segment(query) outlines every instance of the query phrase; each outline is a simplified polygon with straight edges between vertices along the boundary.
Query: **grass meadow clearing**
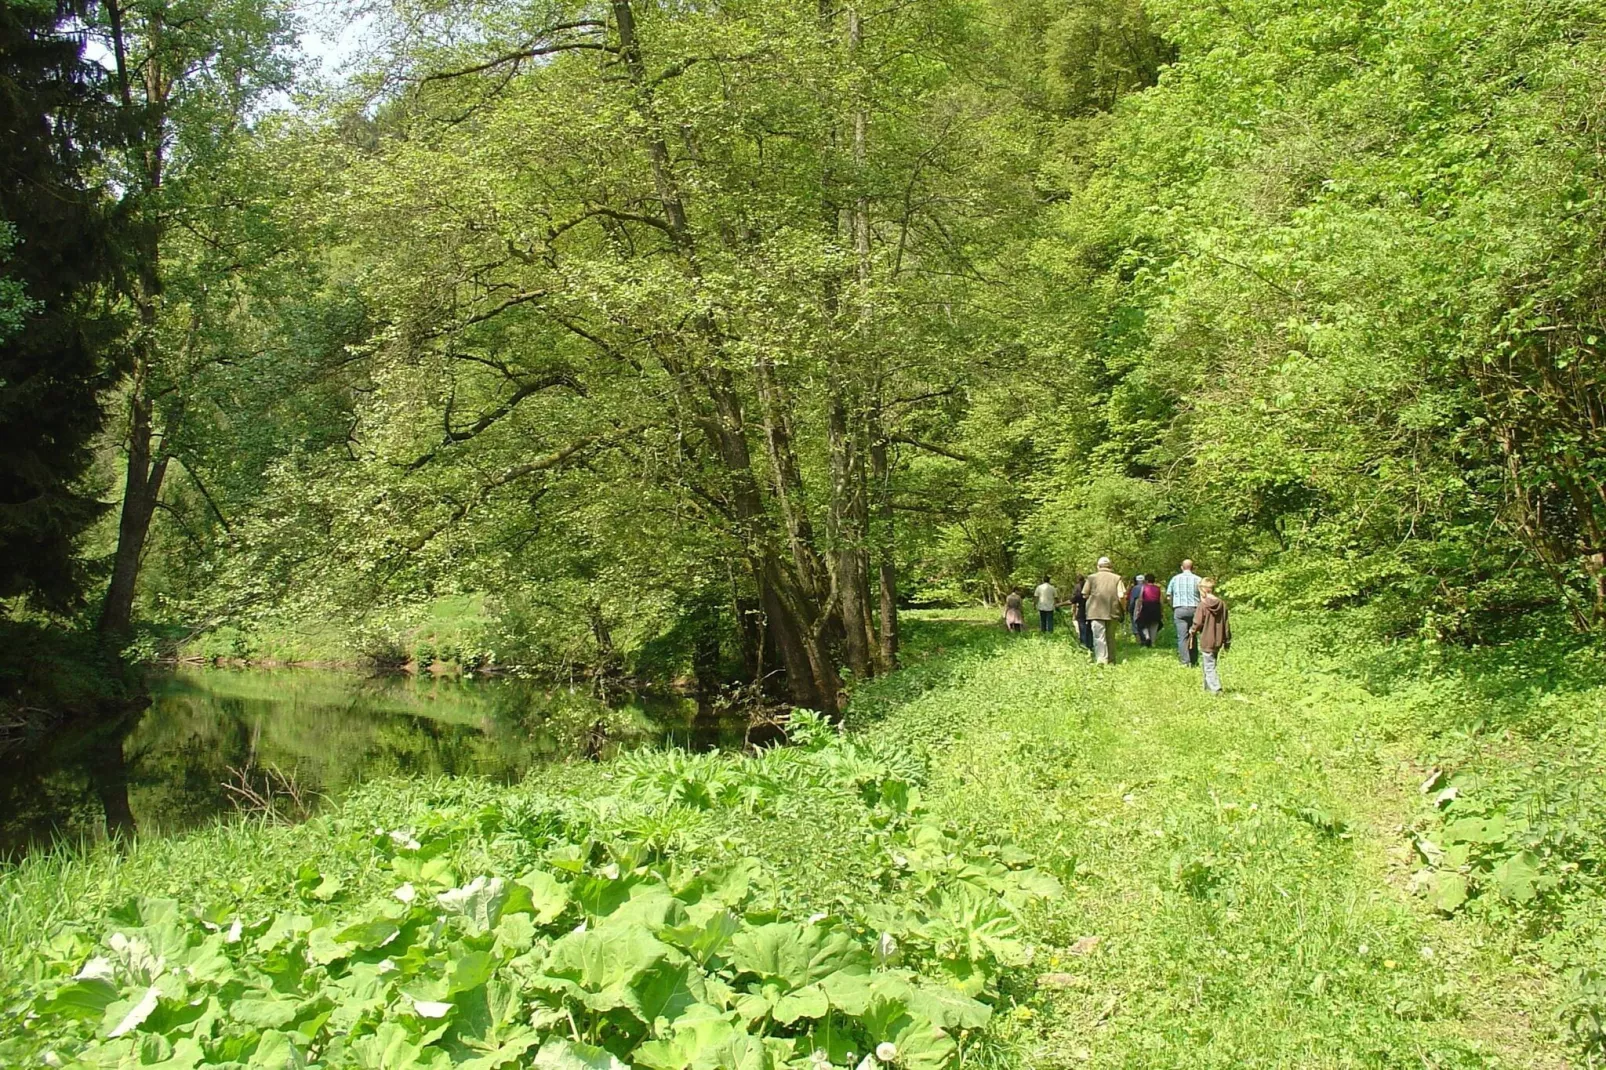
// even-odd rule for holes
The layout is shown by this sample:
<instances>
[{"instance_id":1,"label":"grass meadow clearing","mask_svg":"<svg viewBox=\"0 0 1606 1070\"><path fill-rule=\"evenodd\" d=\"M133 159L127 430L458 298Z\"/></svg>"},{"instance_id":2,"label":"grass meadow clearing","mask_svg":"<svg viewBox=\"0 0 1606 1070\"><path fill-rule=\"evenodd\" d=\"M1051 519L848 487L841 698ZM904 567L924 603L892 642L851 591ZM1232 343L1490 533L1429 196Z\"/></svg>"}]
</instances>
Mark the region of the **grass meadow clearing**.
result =
<instances>
[{"instance_id":1,"label":"grass meadow clearing","mask_svg":"<svg viewBox=\"0 0 1606 1070\"><path fill-rule=\"evenodd\" d=\"M802 717L791 746L748 757L656 751L551 766L511 789L469 779L370 783L303 825L229 821L184 837L39 855L0 873L0 996L10 1012L0 1051L5 1065L239 1067L768 1066L1429 1067L1585 1066L1600 1053L1603 807L1597 796L1600 684L1587 655L1564 652L1472 674L1451 656L1347 645L1331 635L1246 612L1223 668L1226 693L1210 697L1169 648L1122 645L1115 667L1094 667L1069 635L1008 637L988 615L944 613L915 622L905 669L856 693L844 734Z\"/></svg>"}]
</instances>

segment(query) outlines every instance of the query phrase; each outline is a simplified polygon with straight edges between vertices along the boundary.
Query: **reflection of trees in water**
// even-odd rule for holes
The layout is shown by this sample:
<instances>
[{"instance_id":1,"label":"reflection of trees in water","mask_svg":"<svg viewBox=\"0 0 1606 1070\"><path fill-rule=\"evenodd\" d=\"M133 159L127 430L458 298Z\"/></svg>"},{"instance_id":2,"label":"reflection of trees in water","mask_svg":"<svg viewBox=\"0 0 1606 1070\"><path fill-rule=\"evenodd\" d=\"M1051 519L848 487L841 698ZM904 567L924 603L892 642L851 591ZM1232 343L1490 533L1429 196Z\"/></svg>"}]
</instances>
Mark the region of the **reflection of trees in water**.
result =
<instances>
[{"instance_id":1,"label":"reflection of trees in water","mask_svg":"<svg viewBox=\"0 0 1606 1070\"><path fill-rule=\"evenodd\" d=\"M589 694L515 679L475 680L360 676L312 670L184 670L156 680L149 713L115 726L77 726L63 731L25 757L12 754L0 766L0 851L13 852L57 835L98 837L109 814L114 824L133 822L147 831L178 831L233 811L232 797L222 784L235 779L234 770L277 766L306 791L332 798L356 782L387 776L481 775L505 781L520 777L539 762L664 739L682 746L741 745L742 726L699 717L691 700L624 696L610 707Z\"/></svg>"},{"instance_id":2,"label":"reflection of trees in water","mask_svg":"<svg viewBox=\"0 0 1606 1070\"><path fill-rule=\"evenodd\" d=\"M31 849L58 840L95 839L104 833L129 836L135 830L123 741L141 715L137 712L118 718L71 721L57 727L48 736L7 752L0 760L0 858L14 858Z\"/></svg>"}]
</instances>

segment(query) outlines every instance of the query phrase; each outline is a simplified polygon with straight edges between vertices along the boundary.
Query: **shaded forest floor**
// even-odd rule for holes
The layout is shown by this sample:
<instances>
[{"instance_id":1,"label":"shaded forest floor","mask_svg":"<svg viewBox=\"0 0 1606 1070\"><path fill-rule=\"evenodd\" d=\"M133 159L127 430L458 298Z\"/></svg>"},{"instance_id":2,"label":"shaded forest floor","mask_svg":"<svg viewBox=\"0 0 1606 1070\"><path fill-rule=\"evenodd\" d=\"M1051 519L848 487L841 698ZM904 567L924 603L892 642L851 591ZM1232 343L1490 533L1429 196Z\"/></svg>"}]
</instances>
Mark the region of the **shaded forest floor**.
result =
<instances>
[{"instance_id":1,"label":"shaded forest floor","mask_svg":"<svg viewBox=\"0 0 1606 1070\"><path fill-rule=\"evenodd\" d=\"M1025 904L1017 937L1025 961L1005 959L986 990L993 1019L961 1047L964 1065L1143 1067L1583 1067L1603 998L1590 965L1605 960L1606 904L1600 869L1606 821L1600 796L1602 679L1588 651L1488 650L1446 654L1368 644L1246 612L1223 670L1227 693L1210 697L1176 660L1167 630L1154 651L1123 640L1115 667L1093 667L1070 635L1009 637L979 614L931 614L911 623L905 670L859 689L849 714L850 737L871 750L823 760L821 775L800 780L771 758L655 757L557 765L510 789L475 781L392 781L366 786L306 824L231 823L184 837L36 857L0 874L0 974L12 978L6 1005L33 998L113 925L129 895L165 895L220 919L286 909L331 912L336 929L365 896L388 897L401 871L378 829L431 827L450 840L448 877L522 871L564 836L646 844L678 867L751 857L784 916L841 915L873 941L878 907L912 894L903 818L860 798L868 766L887 785L912 756L920 795L908 813L958 832L957 844L1014 844L1065 893ZM40 957L40 932L60 951L58 966Z\"/></svg>"}]
</instances>

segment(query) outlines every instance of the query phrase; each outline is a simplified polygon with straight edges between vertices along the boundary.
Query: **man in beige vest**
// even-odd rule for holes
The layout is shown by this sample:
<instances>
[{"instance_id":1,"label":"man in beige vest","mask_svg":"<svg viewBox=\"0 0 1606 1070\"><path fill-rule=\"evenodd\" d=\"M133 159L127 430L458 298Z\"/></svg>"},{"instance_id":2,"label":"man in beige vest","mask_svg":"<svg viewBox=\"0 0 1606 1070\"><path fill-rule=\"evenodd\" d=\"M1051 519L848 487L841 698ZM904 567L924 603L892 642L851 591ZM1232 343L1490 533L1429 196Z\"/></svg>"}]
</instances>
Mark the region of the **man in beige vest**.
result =
<instances>
[{"instance_id":1,"label":"man in beige vest","mask_svg":"<svg viewBox=\"0 0 1606 1070\"><path fill-rule=\"evenodd\" d=\"M1109 557L1100 557L1097 572L1088 577L1084 588L1086 596L1086 616L1092 627L1095 659L1098 664L1112 664L1111 647L1112 637L1109 624L1121 618L1127 594L1127 589L1120 576L1114 572Z\"/></svg>"}]
</instances>

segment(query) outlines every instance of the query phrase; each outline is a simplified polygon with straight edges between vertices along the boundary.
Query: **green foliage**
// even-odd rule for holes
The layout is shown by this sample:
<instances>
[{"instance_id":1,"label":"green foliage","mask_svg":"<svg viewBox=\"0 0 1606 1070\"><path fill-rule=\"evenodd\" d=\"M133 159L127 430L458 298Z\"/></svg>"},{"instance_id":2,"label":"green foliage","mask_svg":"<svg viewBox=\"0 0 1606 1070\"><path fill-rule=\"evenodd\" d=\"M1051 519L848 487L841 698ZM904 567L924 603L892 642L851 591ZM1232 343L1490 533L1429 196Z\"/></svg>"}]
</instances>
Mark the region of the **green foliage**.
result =
<instances>
[{"instance_id":1,"label":"green foliage","mask_svg":"<svg viewBox=\"0 0 1606 1070\"><path fill-rule=\"evenodd\" d=\"M55 612L76 608L88 578L76 544L105 508L82 482L89 471L93 439L103 422L99 395L118 362L110 337L116 326L99 292L113 275L112 226L96 176L101 154L118 137L98 88L99 65L85 58L77 5L8 2L0 11L0 126L6 133L5 162L0 171L0 428L0 598L26 597Z\"/></svg>"},{"instance_id":2,"label":"green foliage","mask_svg":"<svg viewBox=\"0 0 1606 1070\"><path fill-rule=\"evenodd\" d=\"M170 1061L172 1065L415 1067L534 1065L756 1066L849 1065L879 1048L884 1062L917 1067L953 1066L961 1036L986 1024L1000 970L1022 959L1013 937L1026 904L1060 889L1028 868L1025 853L970 841L925 822L907 782L888 779L910 762L882 748L825 735L811 749L776 749L748 759L667 752L635 755L615 765L617 797L543 803L538 795L438 808L408 826L340 833L341 866L303 862L289 882L265 888L271 909L251 908L237 892L191 905L150 896L56 927L43 945L9 951L7 1002L32 1008L30 1023L3 1042L6 1058L30 1061L49 1051L67 1067ZM780 806L782 779L790 792L834 799L870 834L874 850L912 860L884 872L883 890L925 910L882 921L868 907L802 919L760 858L679 847L650 828L689 810L749 811L755 797ZM967 991L949 986L957 963Z\"/></svg>"},{"instance_id":3,"label":"green foliage","mask_svg":"<svg viewBox=\"0 0 1606 1070\"><path fill-rule=\"evenodd\" d=\"M1506 1L1369 5L1248 0L1223 6L1152 2L1147 19L1177 51L1154 88L1122 97L1108 119L1070 125L1047 177L1059 194L1032 262L1046 279L1023 306L1024 390L1043 390L1062 446L1037 469L1025 531L1072 551L1084 571L1093 528L1108 550L1186 551L1241 570L1273 561L1256 594L1326 606L1379 602L1391 631L1486 637L1491 613L1561 600L1581 624L1599 615L1600 449L1584 445L1602 401L1597 344L1602 276L1596 254L1604 229L1596 189L1598 102L1578 94L1598 77L1603 34L1597 5L1561 2L1536 13ZM1124 511L1106 508L1119 479L1133 480Z\"/></svg>"}]
</instances>

